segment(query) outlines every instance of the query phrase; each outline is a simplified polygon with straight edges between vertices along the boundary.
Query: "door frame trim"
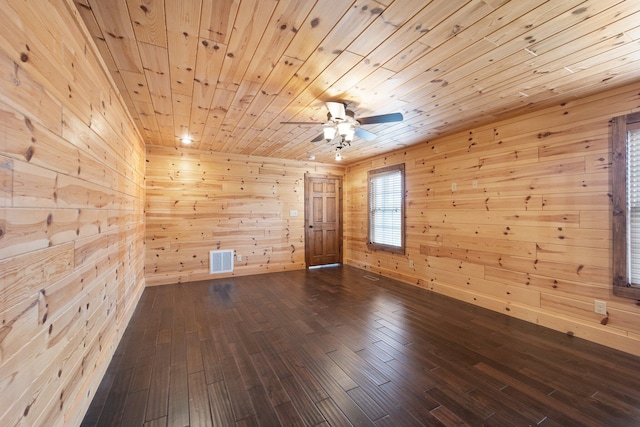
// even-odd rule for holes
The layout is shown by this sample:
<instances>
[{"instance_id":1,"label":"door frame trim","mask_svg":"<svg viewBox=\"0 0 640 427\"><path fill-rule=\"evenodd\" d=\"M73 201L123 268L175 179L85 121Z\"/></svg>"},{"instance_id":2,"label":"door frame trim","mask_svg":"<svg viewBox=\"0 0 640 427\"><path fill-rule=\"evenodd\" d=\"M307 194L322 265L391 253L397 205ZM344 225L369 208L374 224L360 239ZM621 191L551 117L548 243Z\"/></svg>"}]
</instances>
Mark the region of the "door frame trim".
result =
<instances>
[{"instance_id":1,"label":"door frame trim","mask_svg":"<svg viewBox=\"0 0 640 427\"><path fill-rule=\"evenodd\" d=\"M314 178L320 178L337 179L339 182L339 211L338 226L339 234L338 238L339 244L339 263L343 265L343 250L344 246L343 241L343 182L344 176L327 173L307 173L304 174L304 227L305 253L305 267L307 270L310 266L310 252L308 235L310 212L311 207L310 200L310 196L307 190L309 181Z\"/></svg>"}]
</instances>

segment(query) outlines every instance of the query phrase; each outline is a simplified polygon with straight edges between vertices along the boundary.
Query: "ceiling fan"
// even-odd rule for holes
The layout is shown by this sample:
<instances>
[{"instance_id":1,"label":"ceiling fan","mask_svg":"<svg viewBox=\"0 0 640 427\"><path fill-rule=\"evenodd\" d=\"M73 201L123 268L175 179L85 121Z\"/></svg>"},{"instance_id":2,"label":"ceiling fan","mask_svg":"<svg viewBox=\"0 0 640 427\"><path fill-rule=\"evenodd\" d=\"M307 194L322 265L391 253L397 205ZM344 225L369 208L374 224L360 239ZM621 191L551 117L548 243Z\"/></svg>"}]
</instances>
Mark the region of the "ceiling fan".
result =
<instances>
[{"instance_id":1,"label":"ceiling fan","mask_svg":"<svg viewBox=\"0 0 640 427\"><path fill-rule=\"evenodd\" d=\"M356 119L353 111L348 109L346 103L329 101L325 103L328 110L327 117L327 121L323 125L323 133L314 138L311 142L317 142L323 140L336 145L337 149L341 149L349 145L355 136L368 141L375 139L377 135L359 127L363 125L385 123L398 122L403 120L403 115L400 113L395 113L364 117ZM281 122L281 124L317 124L317 122Z\"/></svg>"}]
</instances>

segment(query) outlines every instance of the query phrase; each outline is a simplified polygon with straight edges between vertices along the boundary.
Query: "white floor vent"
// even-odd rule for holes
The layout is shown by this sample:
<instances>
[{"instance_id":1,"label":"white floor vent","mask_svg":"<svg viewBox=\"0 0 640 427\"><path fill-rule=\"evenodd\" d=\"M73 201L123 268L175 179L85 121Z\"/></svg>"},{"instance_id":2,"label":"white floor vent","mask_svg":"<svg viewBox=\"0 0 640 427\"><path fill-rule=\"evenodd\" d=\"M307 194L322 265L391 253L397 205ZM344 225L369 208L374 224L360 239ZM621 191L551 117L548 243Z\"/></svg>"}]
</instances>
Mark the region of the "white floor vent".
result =
<instances>
[{"instance_id":1,"label":"white floor vent","mask_svg":"<svg viewBox=\"0 0 640 427\"><path fill-rule=\"evenodd\" d=\"M217 250L213 251L210 251L210 274L233 272L234 262L234 250Z\"/></svg>"}]
</instances>

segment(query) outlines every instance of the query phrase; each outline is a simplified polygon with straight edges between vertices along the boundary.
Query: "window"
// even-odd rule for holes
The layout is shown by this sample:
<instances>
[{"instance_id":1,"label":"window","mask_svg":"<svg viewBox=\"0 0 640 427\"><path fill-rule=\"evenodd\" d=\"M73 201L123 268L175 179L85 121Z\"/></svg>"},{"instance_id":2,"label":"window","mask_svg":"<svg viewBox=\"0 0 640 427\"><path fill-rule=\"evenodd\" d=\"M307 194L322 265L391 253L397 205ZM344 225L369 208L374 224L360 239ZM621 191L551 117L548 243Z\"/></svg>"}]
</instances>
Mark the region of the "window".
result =
<instances>
[{"instance_id":1,"label":"window","mask_svg":"<svg viewBox=\"0 0 640 427\"><path fill-rule=\"evenodd\" d=\"M368 176L369 191L368 196L368 248L376 250L381 250L401 254L405 254L405 238L404 201L405 197L404 190L404 164L369 171Z\"/></svg>"},{"instance_id":2,"label":"window","mask_svg":"<svg viewBox=\"0 0 640 427\"><path fill-rule=\"evenodd\" d=\"M613 294L619 296L640 299L640 112L614 118L612 122L612 140L613 156L612 160L613 232Z\"/></svg>"}]
</instances>

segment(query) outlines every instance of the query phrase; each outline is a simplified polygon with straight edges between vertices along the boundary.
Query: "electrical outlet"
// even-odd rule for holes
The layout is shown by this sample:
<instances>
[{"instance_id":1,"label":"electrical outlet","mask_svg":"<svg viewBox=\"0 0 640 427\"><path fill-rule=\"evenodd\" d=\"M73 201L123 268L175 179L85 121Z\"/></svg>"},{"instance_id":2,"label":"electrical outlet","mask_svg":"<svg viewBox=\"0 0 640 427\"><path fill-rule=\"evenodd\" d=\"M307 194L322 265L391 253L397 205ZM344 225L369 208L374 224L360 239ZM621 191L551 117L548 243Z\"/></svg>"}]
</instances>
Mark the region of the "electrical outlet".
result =
<instances>
[{"instance_id":1,"label":"electrical outlet","mask_svg":"<svg viewBox=\"0 0 640 427\"><path fill-rule=\"evenodd\" d=\"M413 260L409 260L409 268L413 268L412 269L414 268L414 262Z\"/></svg>"},{"instance_id":2,"label":"electrical outlet","mask_svg":"<svg viewBox=\"0 0 640 427\"><path fill-rule=\"evenodd\" d=\"M457 190L457 183L453 182L451 185L451 190L452 192L456 192Z\"/></svg>"},{"instance_id":3,"label":"electrical outlet","mask_svg":"<svg viewBox=\"0 0 640 427\"><path fill-rule=\"evenodd\" d=\"M241 254L237 254L236 257L237 262L242 262L242 256Z\"/></svg>"},{"instance_id":4,"label":"electrical outlet","mask_svg":"<svg viewBox=\"0 0 640 427\"><path fill-rule=\"evenodd\" d=\"M472 187L473 189L477 189L478 187L478 182L477 180L473 180L472 183Z\"/></svg>"},{"instance_id":5,"label":"electrical outlet","mask_svg":"<svg viewBox=\"0 0 640 427\"><path fill-rule=\"evenodd\" d=\"M605 301L594 300L594 311L595 313L603 315L607 315L607 310Z\"/></svg>"}]
</instances>

